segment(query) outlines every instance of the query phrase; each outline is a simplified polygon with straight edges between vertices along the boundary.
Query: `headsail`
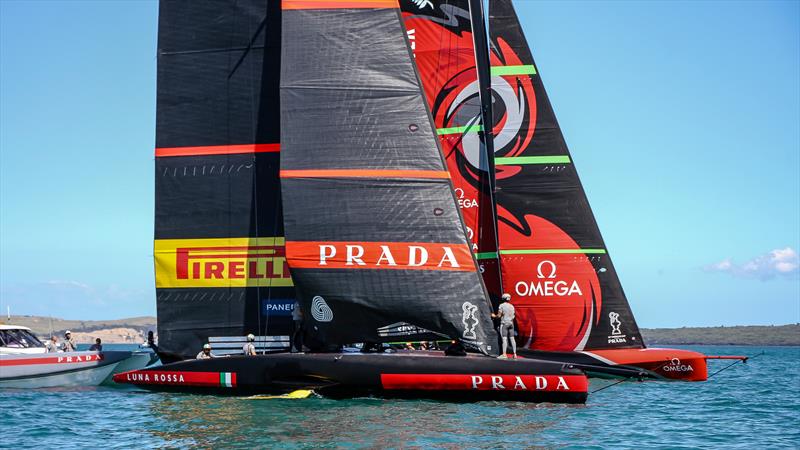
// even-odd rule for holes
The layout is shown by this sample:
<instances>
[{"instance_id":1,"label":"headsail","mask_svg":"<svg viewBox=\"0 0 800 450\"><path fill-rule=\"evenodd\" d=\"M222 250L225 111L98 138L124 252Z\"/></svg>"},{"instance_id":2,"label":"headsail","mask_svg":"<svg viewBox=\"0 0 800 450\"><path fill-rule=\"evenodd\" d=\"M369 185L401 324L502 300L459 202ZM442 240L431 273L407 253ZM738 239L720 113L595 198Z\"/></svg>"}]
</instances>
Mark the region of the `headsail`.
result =
<instances>
[{"instance_id":1,"label":"headsail","mask_svg":"<svg viewBox=\"0 0 800 450\"><path fill-rule=\"evenodd\" d=\"M155 255L159 342L163 360L193 357L209 336L256 334L287 334L294 294L285 258L279 184L279 89L280 8L278 0L179 1L167 0L160 2L156 152Z\"/></svg>"},{"instance_id":2,"label":"headsail","mask_svg":"<svg viewBox=\"0 0 800 450\"><path fill-rule=\"evenodd\" d=\"M405 25L428 105L431 111L466 226L473 250L480 265L485 284L494 301L499 300L501 292L495 217L490 184L491 162L486 157L484 130L482 124L480 86L476 64L476 49L473 28L471 17L469 0L431 0L422 2L414 0L400 0Z\"/></svg>"},{"instance_id":3,"label":"headsail","mask_svg":"<svg viewBox=\"0 0 800 450\"><path fill-rule=\"evenodd\" d=\"M493 341L489 302L469 246L452 188L399 18L397 0L284 0L281 87L281 178L289 265L310 327L322 342L337 343L382 340L376 328L404 322L456 338L482 351L490 353Z\"/></svg>"},{"instance_id":4,"label":"headsail","mask_svg":"<svg viewBox=\"0 0 800 450\"><path fill-rule=\"evenodd\" d=\"M516 15L511 0L491 0L489 4L489 27L492 46L492 86L495 96L495 138L499 239L504 288L514 297L520 334L531 348L545 350L574 350L631 347L643 347L641 336L595 220Z\"/></svg>"}]
</instances>

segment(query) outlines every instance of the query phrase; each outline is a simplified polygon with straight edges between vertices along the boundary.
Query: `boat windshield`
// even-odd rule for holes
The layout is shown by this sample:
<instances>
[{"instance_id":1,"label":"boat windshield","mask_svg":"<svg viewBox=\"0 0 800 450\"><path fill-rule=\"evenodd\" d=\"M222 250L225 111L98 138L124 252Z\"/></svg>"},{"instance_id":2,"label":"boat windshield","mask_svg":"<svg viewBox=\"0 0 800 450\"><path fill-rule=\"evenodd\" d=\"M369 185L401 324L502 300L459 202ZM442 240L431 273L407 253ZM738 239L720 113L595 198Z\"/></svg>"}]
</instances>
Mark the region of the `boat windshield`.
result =
<instances>
[{"instance_id":1,"label":"boat windshield","mask_svg":"<svg viewBox=\"0 0 800 450\"><path fill-rule=\"evenodd\" d=\"M16 329L9 330L0 330L0 346L10 348L31 348L44 347L44 344L40 341L28 330Z\"/></svg>"}]
</instances>

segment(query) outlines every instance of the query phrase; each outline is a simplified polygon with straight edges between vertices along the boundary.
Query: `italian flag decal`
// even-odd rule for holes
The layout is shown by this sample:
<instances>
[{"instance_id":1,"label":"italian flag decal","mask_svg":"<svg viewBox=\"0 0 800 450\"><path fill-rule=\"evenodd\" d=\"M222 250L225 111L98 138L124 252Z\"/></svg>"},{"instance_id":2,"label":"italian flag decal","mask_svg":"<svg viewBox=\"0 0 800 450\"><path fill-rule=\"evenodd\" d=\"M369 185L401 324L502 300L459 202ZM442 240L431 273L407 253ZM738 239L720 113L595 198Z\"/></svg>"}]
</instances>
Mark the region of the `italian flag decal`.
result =
<instances>
[{"instance_id":1,"label":"italian flag decal","mask_svg":"<svg viewBox=\"0 0 800 450\"><path fill-rule=\"evenodd\" d=\"M221 372L219 374L220 386L227 387L234 387L236 380L235 374L228 372Z\"/></svg>"}]
</instances>

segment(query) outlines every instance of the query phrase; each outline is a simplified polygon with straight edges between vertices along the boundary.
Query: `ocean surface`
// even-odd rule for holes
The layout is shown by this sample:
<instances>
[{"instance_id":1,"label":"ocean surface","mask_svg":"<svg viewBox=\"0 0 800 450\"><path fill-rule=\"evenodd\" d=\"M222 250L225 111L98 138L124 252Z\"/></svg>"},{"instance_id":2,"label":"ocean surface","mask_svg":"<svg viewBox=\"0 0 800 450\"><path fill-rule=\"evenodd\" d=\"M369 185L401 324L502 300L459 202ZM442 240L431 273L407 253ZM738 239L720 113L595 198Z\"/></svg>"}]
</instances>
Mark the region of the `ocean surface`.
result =
<instances>
[{"instance_id":1,"label":"ocean surface","mask_svg":"<svg viewBox=\"0 0 800 450\"><path fill-rule=\"evenodd\" d=\"M83 388L32 390L0 390L0 448L158 448L202 447L207 448L337 448L637 448L800 448L800 347L688 346L707 354L762 354L746 364L737 364L703 383L659 382L624 382L590 395L586 406L489 402L465 404L425 401L362 399L339 401L317 398L294 400L263 400L178 394L151 393L127 388ZM727 365L731 361L710 361L710 373ZM592 380L592 390L610 385L611 381Z\"/></svg>"}]
</instances>

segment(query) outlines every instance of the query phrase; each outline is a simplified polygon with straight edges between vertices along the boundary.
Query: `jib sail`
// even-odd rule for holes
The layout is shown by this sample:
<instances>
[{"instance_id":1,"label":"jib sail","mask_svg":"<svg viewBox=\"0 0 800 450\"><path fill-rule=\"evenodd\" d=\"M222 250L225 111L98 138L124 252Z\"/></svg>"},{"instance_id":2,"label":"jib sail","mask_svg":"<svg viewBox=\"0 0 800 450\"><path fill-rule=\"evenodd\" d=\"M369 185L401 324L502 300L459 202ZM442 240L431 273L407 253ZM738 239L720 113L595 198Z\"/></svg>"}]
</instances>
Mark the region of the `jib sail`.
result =
<instances>
[{"instance_id":1,"label":"jib sail","mask_svg":"<svg viewBox=\"0 0 800 450\"><path fill-rule=\"evenodd\" d=\"M285 258L279 179L279 106L280 8L278 0L178 1L169 0L160 2L155 181L155 257L159 342L163 360L193 357L209 336L287 334L295 295Z\"/></svg>"},{"instance_id":2,"label":"jib sail","mask_svg":"<svg viewBox=\"0 0 800 450\"><path fill-rule=\"evenodd\" d=\"M490 167L485 148L486 142L482 123L480 89L476 64L475 42L468 0L401 0L400 4L407 34L424 90L426 101L431 111L461 212L465 222L473 251L480 265L483 279L494 302L500 298L500 280L495 219L489 181Z\"/></svg>"},{"instance_id":3,"label":"jib sail","mask_svg":"<svg viewBox=\"0 0 800 450\"><path fill-rule=\"evenodd\" d=\"M377 329L403 322L464 341L468 345L488 353L492 346L490 308L459 212L453 189L425 102L395 0L284 0L281 82L281 174L287 257L309 328L315 340L329 344L383 340Z\"/></svg>"},{"instance_id":4,"label":"jib sail","mask_svg":"<svg viewBox=\"0 0 800 450\"><path fill-rule=\"evenodd\" d=\"M643 346L638 328L595 220L513 7L511 0L491 0L489 4L489 26L492 51L492 87L495 97L495 161L496 165L499 241L504 289L511 294L516 307L519 333L530 348L544 350L576 350Z\"/></svg>"}]
</instances>

